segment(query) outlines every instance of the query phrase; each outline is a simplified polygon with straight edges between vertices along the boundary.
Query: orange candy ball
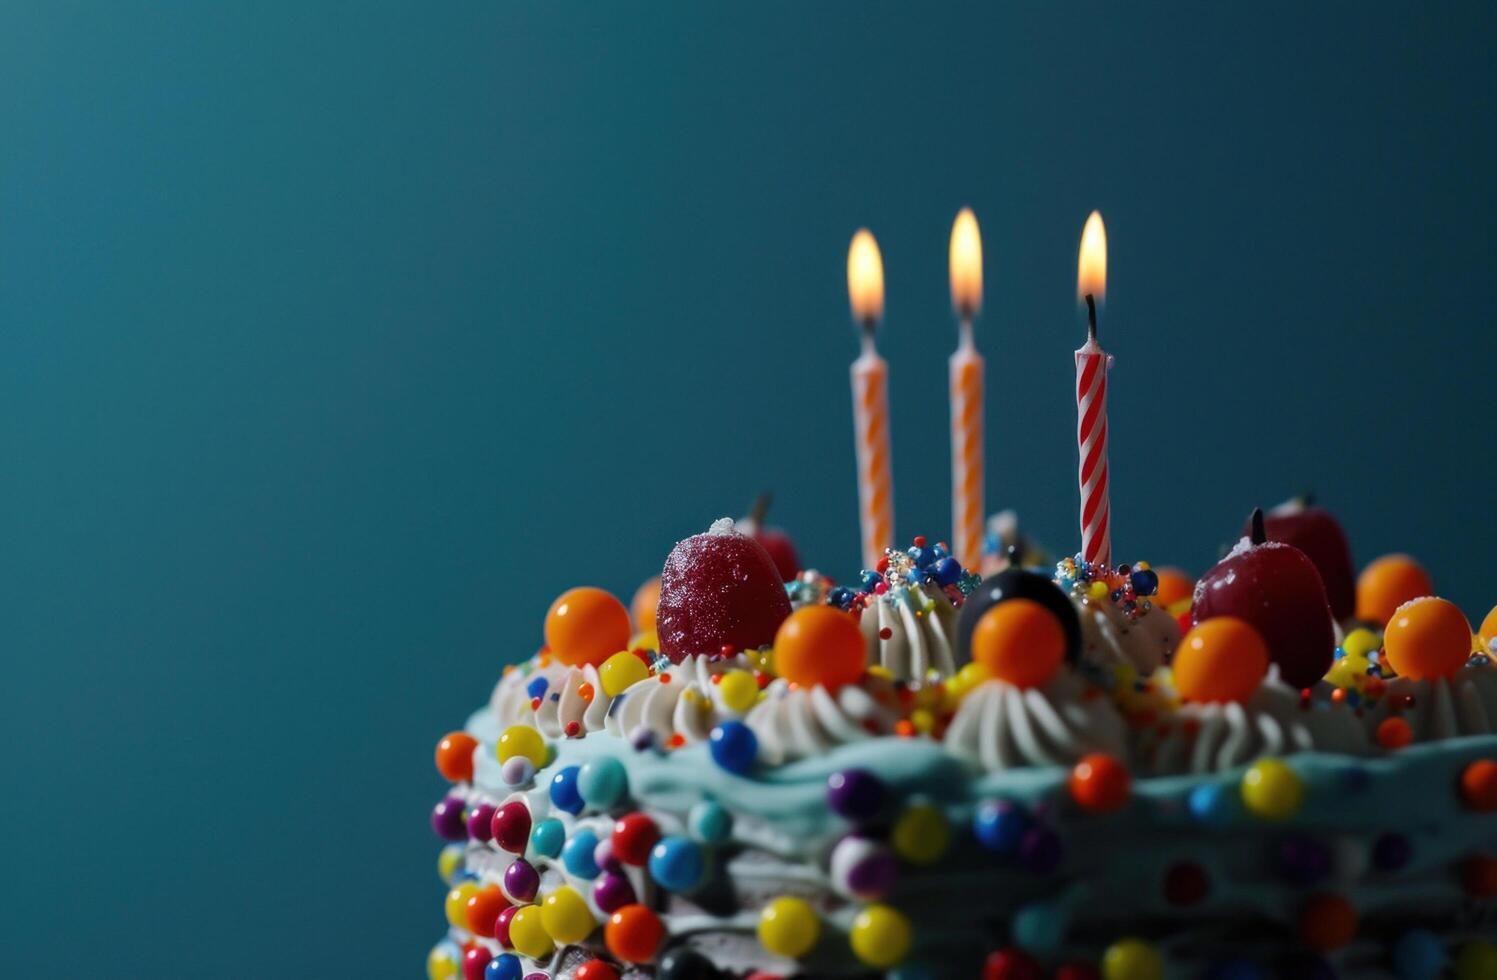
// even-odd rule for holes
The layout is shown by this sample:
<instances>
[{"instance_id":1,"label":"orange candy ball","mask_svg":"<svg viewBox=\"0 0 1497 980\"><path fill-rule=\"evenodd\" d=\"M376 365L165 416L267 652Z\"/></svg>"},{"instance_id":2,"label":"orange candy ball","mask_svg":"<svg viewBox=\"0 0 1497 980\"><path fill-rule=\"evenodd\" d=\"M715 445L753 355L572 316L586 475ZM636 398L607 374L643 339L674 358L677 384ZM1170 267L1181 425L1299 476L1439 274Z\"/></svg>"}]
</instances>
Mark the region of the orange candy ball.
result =
<instances>
[{"instance_id":1,"label":"orange candy ball","mask_svg":"<svg viewBox=\"0 0 1497 980\"><path fill-rule=\"evenodd\" d=\"M779 627L774 642L774 668L778 675L795 684L806 687L819 685L832 689L858 681L863 675L867 658L865 642L857 620L851 614L829 606L806 606L794 611Z\"/></svg>"},{"instance_id":2,"label":"orange candy ball","mask_svg":"<svg viewBox=\"0 0 1497 980\"><path fill-rule=\"evenodd\" d=\"M1158 585L1156 593L1152 598L1153 603L1168 609L1178 603L1192 599L1195 585L1194 579L1179 569L1173 568L1157 569Z\"/></svg>"},{"instance_id":3,"label":"orange candy ball","mask_svg":"<svg viewBox=\"0 0 1497 980\"><path fill-rule=\"evenodd\" d=\"M1020 688L1042 686L1056 674L1064 660L1067 641L1063 626L1055 615L1038 602L1023 598L1013 598L995 604L978 619L971 636L972 660L982 666L990 675Z\"/></svg>"},{"instance_id":4,"label":"orange candy ball","mask_svg":"<svg viewBox=\"0 0 1497 980\"><path fill-rule=\"evenodd\" d=\"M1471 631L1468 621L1457 607L1446 600L1433 597L1423 597L1405 604L1394 613L1385 630L1383 657L1399 675L1417 680L1449 677L1463 666L1471 650Z\"/></svg>"},{"instance_id":5,"label":"orange candy ball","mask_svg":"<svg viewBox=\"0 0 1497 980\"><path fill-rule=\"evenodd\" d=\"M1358 924L1358 916L1354 907L1342 896L1330 894L1322 894L1311 897L1302 908L1298 920L1299 933L1304 943L1314 951L1327 952L1346 946L1355 936Z\"/></svg>"},{"instance_id":6,"label":"orange candy ball","mask_svg":"<svg viewBox=\"0 0 1497 980\"><path fill-rule=\"evenodd\" d=\"M1131 791L1131 777L1126 766L1114 757L1103 753L1094 753L1086 756L1073 768L1069 781L1069 789L1074 800L1083 808L1094 813L1105 813L1118 810L1128 802Z\"/></svg>"},{"instance_id":7,"label":"orange candy ball","mask_svg":"<svg viewBox=\"0 0 1497 980\"><path fill-rule=\"evenodd\" d=\"M1468 808L1482 812L1490 812L1497 811L1497 761L1482 759L1471 762L1463 771L1460 778L1460 795Z\"/></svg>"},{"instance_id":8,"label":"orange candy ball","mask_svg":"<svg viewBox=\"0 0 1497 980\"><path fill-rule=\"evenodd\" d=\"M1387 750L1396 750L1404 747L1411 743L1413 739L1412 728L1406 720L1400 717L1389 717L1380 722L1376 730L1376 738L1378 745Z\"/></svg>"},{"instance_id":9,"label":"orange candy ball","mask_svg":"<svg viewBox=\"0 0 1497 980\"><path fill-rule=\"evenodd\" d=\"M1385 625L1400 606L1412 599L1433 594L1434 589L1429 575L1414 559L1406 555L1394 554L1376 559L1363 570L1356 583L1356 619Z\"/></svg>"},{"instance_id":10,"label":"orange candy ball","mask_svg":"<svg viewBox=\"0 0 1497 980\"><path fill-rule=\"evenodd\" d=\"M1479 630L1479 634L1485 641L1489 642L1497 638L1497 606L1494 606L1484 619Z\"/></svg>"},{"instance_id":11,"label":"orange candy ball","mask_svg":"<svg viewBox=\"0 0 1497 980\"><path fill-rule=\"evenodd\" d=\"M493 938L496 921L500 913L511 904L497 885L491 885L481 889L467 900L466 913L470 931L476 935Z\"/></svg>"},{"instance_id":12,"label":"orange candy ball","mask_svg":"<svg viewBox=\"0 0 1497 980\"><path fill-rule=\"evenodd\" d=\"M1482 854L1477 854L1469 857L1462 862L1459 869L1463 887L1470 896L1477 898L1489 898L1497 895L1497 858Z\"/></svg>"},{"instance_id":13,"label":"orange candy ball","mask_svg":"<svg viewBox=\"0 0 1497 980\"><path fill-rule=\"evenodd\" d=\"M1182 639L1171 662L1176 692L1186 701L1205 702L1243 702L1256 691L1268 668L1269 652L1261 634L1249 623L1236 617L1222 616L1205 620L1191 628Z\"/></svg>"},{"instance_id":14,"label":"orange candy ball","mask_svg":"<svg viewBox=\"0 0 1497 980\"><path fill-rule=\"evenodd\" d=\"M652 960L665 935L664 927L654 912L641 904L628 904L613 913L605 927L604 934L605 943L610 952L620 960L633 963L645 963Z\"/></svg>"},{"instance_id":15,"label":"orange candy ball","mask_svg":"<svg viewBox=\"0 0 1497 980\"><path fill-rule=\"evenodd\" d=\"M590 587L578 587L565 592L554 601L547 614L544 629L546 642L552 655L563 664L571 666L599 665L610 656L627 648L631 633L629 612L617 598L602 589Z\"/></svg>"},{"instance_id":16,"label":"orange candy ball","mask_svg":"<svg viewBox=\"0 0 1497 980\"><path fill-rule=\"evenodd\" d=\"M440 774L450 782L458 783L471 781L473 776L473 754L478 745L477 739L463 732L452 732L443 737L438 743L435 750L435 764Z\"/></svg>"},{"instance_id":17,"label":"orange candy ball","mask_svg":"<svg viewBox=\"0 0 1497 980\"><path fill-rule=\"evenodd\" d=\"M637 631L653 631L656 626L656 616L661 590L661 576L655 576L639 586L631 600L630 612Z\"/></svg>"}]
</instances>

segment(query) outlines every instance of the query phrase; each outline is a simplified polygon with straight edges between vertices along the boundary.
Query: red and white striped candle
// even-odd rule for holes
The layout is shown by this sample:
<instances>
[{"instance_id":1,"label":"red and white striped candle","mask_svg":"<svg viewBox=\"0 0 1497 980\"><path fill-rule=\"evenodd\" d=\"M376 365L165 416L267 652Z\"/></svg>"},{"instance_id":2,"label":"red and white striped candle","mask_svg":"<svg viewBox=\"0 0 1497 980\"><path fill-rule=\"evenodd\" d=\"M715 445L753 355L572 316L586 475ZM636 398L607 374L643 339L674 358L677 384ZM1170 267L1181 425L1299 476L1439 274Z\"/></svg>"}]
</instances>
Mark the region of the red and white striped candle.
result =
<instances>
[{"instance_id":1,"label":"red and white striped candle","mask_svg":"<svg viewBox=\"0 0 1497 980\"><path fill-rule=\"evenodd\" d=\"M984 361L973 340L973 323L982 301L982 257L979 227L971 208L963 208L955 219L950 237L949 266L952 302L959 322L959 345L949 360L952 472L952 553L964 568L975 570L981 566L985 511L984 408Z\"/></svg>"},{"instance_id":2,"label":"red and white striped candle","mask_svg":"<svg viewBox=\"0 0 1497 980\"><path fill-rule=\"evenodd\" d=\"M862 329L862 351L851 367L863 567L872 570L894 541L893 493L887 393L887 364L877 351L873 333L883 310L883 270L880 252L872 233L860 228L851 241L848 258L848 288L853 317Z\"/></svg>"},{"instance_id":3,"label":"red and white striped candle","mask_svg":"<svg viewBox=\"0 0 1497 980\"><path fill-rule=\"evenodd\" d=\"M1098 343L1096 328L1096 305L1105 298L1106 276L1106 233L1100 214L1094 210L1085 223L1078 260L1078 299L1087 304L1089 325L1087 342L1075 352L1079 464L1081 555L1088 561L1108 566L1111 562L1110 533L1109 473L1107 447L1108 424L1106 406L1107 375L1113 359Z\"/></svg>"}]
</instances>

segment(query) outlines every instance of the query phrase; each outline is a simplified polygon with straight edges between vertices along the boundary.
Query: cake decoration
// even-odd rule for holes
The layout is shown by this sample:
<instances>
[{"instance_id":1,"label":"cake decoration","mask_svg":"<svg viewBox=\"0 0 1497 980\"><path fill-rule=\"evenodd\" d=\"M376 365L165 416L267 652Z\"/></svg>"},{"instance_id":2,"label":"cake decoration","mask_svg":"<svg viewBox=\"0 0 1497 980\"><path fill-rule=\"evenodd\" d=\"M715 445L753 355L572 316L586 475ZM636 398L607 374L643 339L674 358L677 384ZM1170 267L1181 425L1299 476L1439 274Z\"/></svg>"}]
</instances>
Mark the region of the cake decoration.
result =
<instances>
[{"instance_id":1,"label":"cake decoration","mask_svg":"<svg viewBox=\"0 0 1497 980\"><path fill-rule=\"evenodd\" d=\"M725 647L734 651L770 645L780 625L790 613L790 604L779 572L766 549L751 537L738 531L731 519L723 518L714 523L709 531L678 542L669 555L661 575L661 590L656 613L656 628L661 652L678 664L689 654L717 653Z\"/></svg>"}]
</instances>

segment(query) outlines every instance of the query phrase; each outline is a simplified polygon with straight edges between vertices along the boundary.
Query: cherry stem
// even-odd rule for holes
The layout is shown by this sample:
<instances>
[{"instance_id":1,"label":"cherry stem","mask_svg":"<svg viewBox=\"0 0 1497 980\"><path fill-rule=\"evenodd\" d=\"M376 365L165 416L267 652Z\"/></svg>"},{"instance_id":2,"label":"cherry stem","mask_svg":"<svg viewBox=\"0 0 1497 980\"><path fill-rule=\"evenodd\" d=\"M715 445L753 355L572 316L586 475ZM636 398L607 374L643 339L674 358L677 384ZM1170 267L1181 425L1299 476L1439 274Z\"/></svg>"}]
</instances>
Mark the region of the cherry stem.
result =
<instances>
[{"instance_id":1,"label":"cherry stem","mask_svg":"<svg viewBox=\"0 0 1497 980\"><path fill-rule=\"evenodd\" d=\"M761 527L773 500L772 492L764 491L756 497L749 511L748 518L755 528Z\"/></svg>"},{"instance_id":2,"label":"cherry stem","mask_svg":"<svg viewBox=\"0 0 1497 980\"><path fill-rule=\"evenodd\" d=\"M1250 539L1252 544L1261 545L1267 542L1264 518L1264 514L1261 508L1254 508L1251 519L1251 532Z\"/></svg>"},{"instance_id":3,"label":"cherry stem","mask_svg":"<svg viewBox=\"0 0 1497 980\"><path fill-rule=\"evenodd\" d=\"M1084 295L1088 311L1088 337L1095 341L1097 334L1097 325L1096 308L1094 298L1092 294L1088 293Z\"/></svg>"}]
</instances>

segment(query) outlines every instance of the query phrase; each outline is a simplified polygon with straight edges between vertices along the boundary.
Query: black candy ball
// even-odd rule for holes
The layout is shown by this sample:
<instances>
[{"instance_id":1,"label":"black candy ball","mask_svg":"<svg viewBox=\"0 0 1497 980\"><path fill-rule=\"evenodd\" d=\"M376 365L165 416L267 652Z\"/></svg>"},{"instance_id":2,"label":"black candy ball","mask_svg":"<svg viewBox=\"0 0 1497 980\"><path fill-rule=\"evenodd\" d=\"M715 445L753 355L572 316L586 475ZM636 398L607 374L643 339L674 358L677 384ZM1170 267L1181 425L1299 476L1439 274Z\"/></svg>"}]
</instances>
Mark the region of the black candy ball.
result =
<instances>
[{"instance_id":1,"label":"black candy ball","mask_svg":"<svg viewBox=\"0 0 1497 980\"><path fill-rule=\"evenodd\" d=\"M996 604L1010 599L1021 598L1035 601L1055 615L1061 623L1066 639L1066 661L1073 665L1078 661L1082 645L1080 620L1068 596L1048 576L1012 566L983 580L962 605L957 627L956 658L959 666L971 662L970 640L978 620Z\"/></svg>"},{"instance_id":2,"label":"black candy ball","mask_svg":"<svg viewBox=\"0 0 1497 980\"><path fill-rule=\"evenodd\" d=\"M665 952L658 961L656 972L656 980L719 980L719 971L705 955L689 947L679 946Z\"/></svg>"}]
</instances>

